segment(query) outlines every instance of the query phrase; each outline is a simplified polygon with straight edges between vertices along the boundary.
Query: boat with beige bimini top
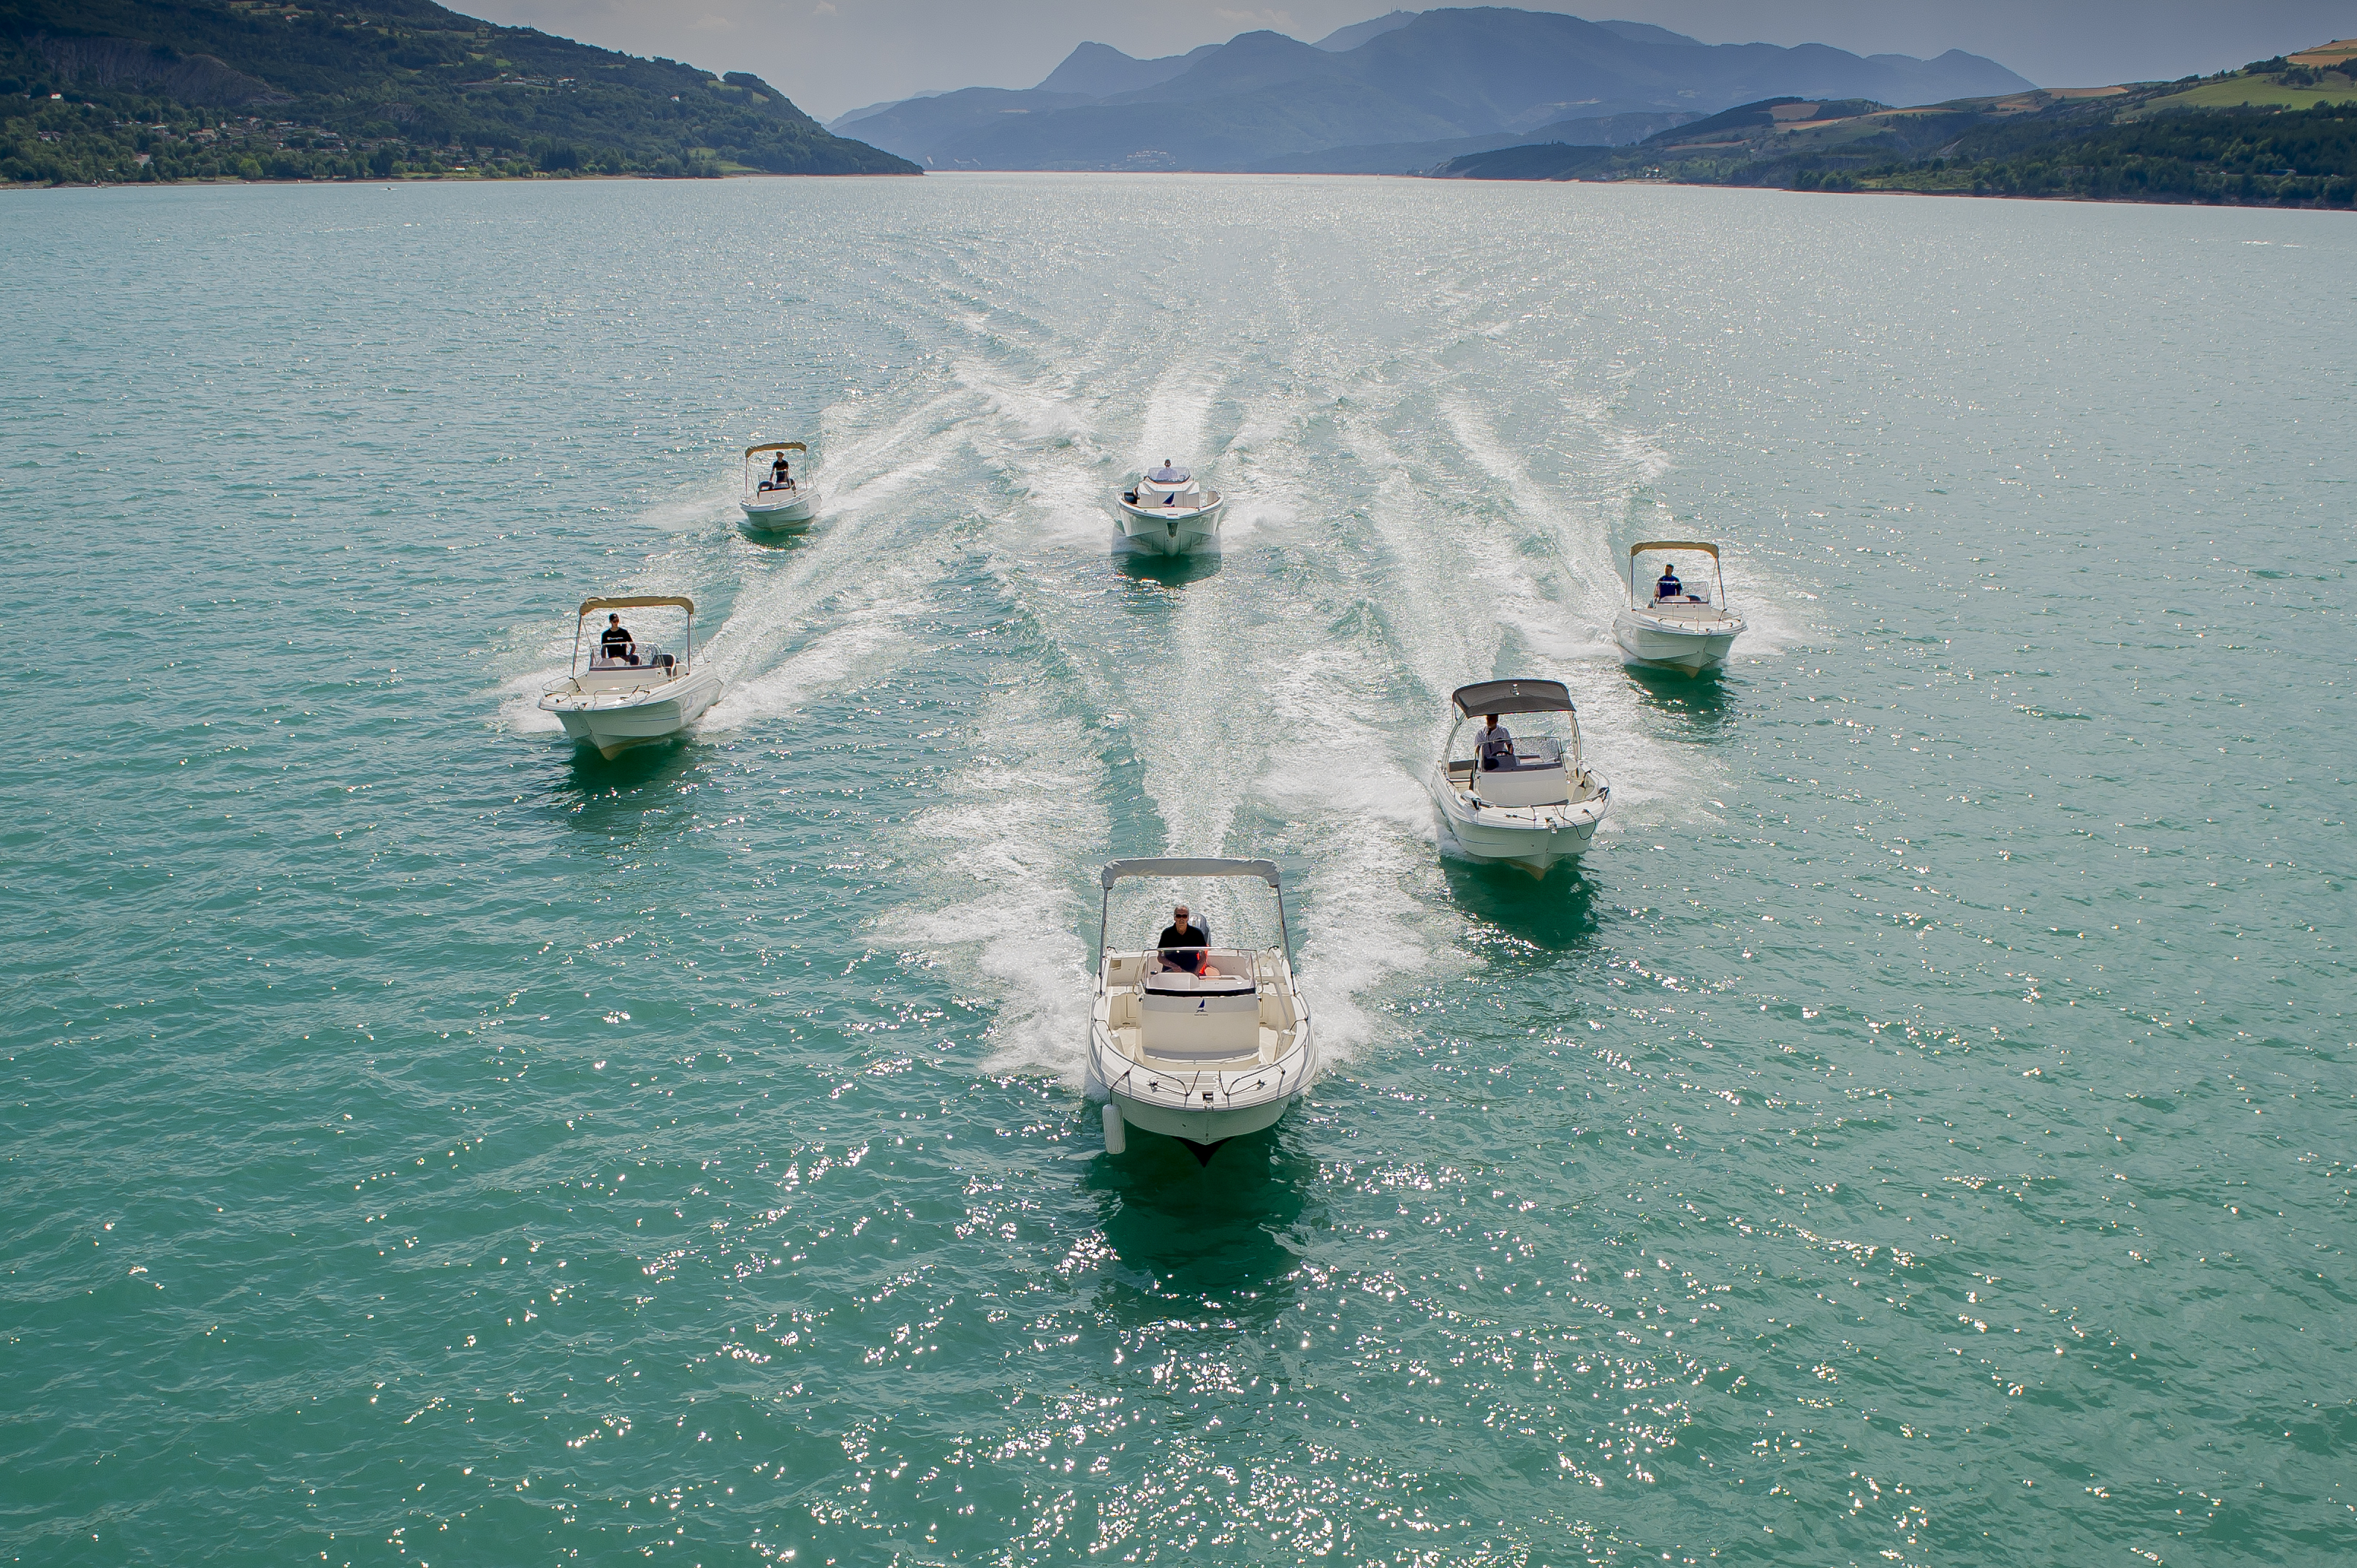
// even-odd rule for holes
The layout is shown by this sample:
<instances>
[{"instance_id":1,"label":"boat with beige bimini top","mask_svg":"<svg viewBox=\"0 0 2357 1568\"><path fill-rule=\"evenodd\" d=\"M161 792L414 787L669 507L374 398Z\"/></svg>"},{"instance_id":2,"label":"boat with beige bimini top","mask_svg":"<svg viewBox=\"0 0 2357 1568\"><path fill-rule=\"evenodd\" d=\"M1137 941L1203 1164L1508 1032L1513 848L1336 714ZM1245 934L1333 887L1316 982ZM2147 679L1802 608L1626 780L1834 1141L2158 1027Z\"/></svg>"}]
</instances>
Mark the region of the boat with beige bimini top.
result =
<instances>
[{"instance_id":1,"label":"boat with beige bimini top","mask_svg":"<svg viewBox=\"0 0 2357 1568\"><path fill-rule=\"evenodd\" d=\"M684 596L635 596L587 598L579 607L573 661L567 679L547 689L537 706L556 717L569 737L593 745L608 759L629 747L667 738L691 726L720 696L724 682L718 674L694 663L693 650L694 602ZM675 653L643 637L623 622L621 611L674 607L685 617L682 646ZM591 617L605 611L607 623L592 636Z\"/></svg>"},{"instance_id":2,"label":"boat with beige bimini top","mask_svg":"<svg viewBox=\"0 0 2357 1568\"><path fill-rule=\"evenodd\" d=\"M1727 607L1718 547L1701 542L1646 542L1631 546L1627 604L1615 615L1615 637L1630 663L1696 674L1724 665L1736 638L1747 624ZM1675 554L1691 552L1706 556L1717 593L1696 592L1677 575ZM1671 556L1655 583L1641 585L1637 564L1640 557L1652 553Z\"/></svg>"},{"instance_id":3,"label":"boat with beige bimini top","mask_svg":"<svg viewBox=\"0 0 2357 1568\"><path fill-rule=\"evenodd\" d=\"M819 497L809 470L806 444L800 442L772 442L749 446L744 450L745 492L739 502L747 530L770 532L806 531L812 524ZM805 458L802 476L794 475L791 453ZM770 455L767 463L756 463L764 455Z\"/></svg>"},{"instance_id":4,"label":"boat with beige bimini top","mask_svg":"<svg viewBox=\"0 0 2357 1568\"><path fill-rule=\"evenodd\" d=\"M1319 1060L1308 1008L1293 978L1278 866L1262 859L1156 858L1118 860L1103 866L1099 961L1090 1026L1087 1087L1090 1098L1102 1100L1107 1151L1125 1153L1127 1129L1135 1128L1179 1139L1205 1164L1223 1141L1273 1125L1314 1077ZM1275 899L1275 941L1264 946L1218 946L1210 927L1175 919L1154 947L1113 949L1108 928L1115 886L1132 878L1177 880L1258 878Z\"/></svg>"}]
</instances>

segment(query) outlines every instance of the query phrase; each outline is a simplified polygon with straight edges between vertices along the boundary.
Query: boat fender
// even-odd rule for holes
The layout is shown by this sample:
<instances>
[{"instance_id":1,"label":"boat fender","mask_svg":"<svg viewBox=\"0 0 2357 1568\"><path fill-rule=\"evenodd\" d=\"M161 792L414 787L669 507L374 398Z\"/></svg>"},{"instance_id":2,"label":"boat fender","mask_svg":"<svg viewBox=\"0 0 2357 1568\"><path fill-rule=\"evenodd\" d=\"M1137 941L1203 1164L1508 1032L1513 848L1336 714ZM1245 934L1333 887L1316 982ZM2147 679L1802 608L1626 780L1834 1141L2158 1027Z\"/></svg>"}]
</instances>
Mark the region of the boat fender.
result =
<instances>
[{"instance_id":1,"label":"boat fender","mask_svg":"<svg viewBox=\"0 0 2357 1568\"><path fill-rule=\"evenodd\" d=\"M1109 1101L1103 1108L1103 1122L1107 1153L1118 1155L1125 1153L1125 1129L1119 1107Z\"/></svg>"}]
</instances>

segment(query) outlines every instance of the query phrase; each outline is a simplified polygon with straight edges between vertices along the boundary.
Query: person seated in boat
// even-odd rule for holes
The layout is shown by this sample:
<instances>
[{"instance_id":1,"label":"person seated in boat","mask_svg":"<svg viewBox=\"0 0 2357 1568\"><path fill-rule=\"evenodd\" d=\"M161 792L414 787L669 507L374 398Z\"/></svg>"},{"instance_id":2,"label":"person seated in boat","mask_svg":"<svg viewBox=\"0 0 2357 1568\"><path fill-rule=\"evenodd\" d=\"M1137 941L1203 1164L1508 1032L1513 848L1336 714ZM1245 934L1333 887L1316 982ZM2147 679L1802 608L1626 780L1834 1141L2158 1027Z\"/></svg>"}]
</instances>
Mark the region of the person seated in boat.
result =
<instances>
[{"instance_id":1,"label":"person seated in boat","mask_svg":"<svg viewBox=\"0 0 2357 1568\"><path fill-rule=\"evenodd\" d=\"M1189 477L1186 472L1175 467L1170 459L1167 457L1162 466L1146 477L1156 484L1174 484L1182 482Z\"/></svg>"},{"instance_id":2,"label":"person seated in boat","mask_svg":"<svg viewBox=\"0 0 2357 1568\"><path fill-rule=\"evenodd\" d=\"M637 664L634 635L621 624L618 612L609 613L608 624L599 637L599 652L608 664Z\"/></svg>"},{"instance_id":3,"label":"person seated in boat","mask_svg":"<svg viewBox=\"0 0 2357 1568\"><path fill-rule=\"evenodd\" d=\"M1188 907L1180 905L1174 908L1172 923L1158 937L1156 944L1158 950L1150 972L1176 971L1200 975L1208 971L1208 928L1192 920Z\"/></svg>"},{"instance_id":4,"label":"person seated in boat","mask_svg":"<svg viewBox=\"0 0 2357 1568\"><path fill-rule=\"evenodd\" d=\"M1656 601L1669 601L1680 597L1684 592L1683 585L1675 574L1674 565L1665 565L1662 575L1656 585Z\"/></svg>"},{"instance_id":5,"label":"person seated in boat","mask_svg":"<svg viewBox=\"0 0 2357 1568\"><path fill-rule=\"evenodd\" d=\"M781 453L776 456L771 468L770 481L764 489L787 489L794 488L791 478L790 463Z\"/></svg>"},{"instance_id":6,"label":"person seated in boat","mask_svg":"<svg viewBox=\"0 0 2357 1568\"><path fill-rule=\"evenodd\" d=\"M1484 771L1512 767L1514 759L1514 745L1511 733L1499 723L1497 714L1486 714L1484 727L1477 733L1477 756L1480 768Z\"/></svg>"}]
</instances>

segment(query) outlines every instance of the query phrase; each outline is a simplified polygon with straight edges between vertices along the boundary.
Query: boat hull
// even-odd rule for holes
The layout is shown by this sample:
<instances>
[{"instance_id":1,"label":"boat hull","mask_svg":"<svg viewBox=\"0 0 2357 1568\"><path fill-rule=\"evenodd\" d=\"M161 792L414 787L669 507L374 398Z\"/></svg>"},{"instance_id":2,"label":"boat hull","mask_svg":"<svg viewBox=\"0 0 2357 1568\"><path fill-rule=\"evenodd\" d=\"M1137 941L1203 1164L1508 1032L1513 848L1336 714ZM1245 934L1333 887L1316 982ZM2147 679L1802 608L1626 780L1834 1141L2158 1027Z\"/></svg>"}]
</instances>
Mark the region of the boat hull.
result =
<instances>
[{"instance_id":1,"label":"boat hull","mask_svg":"<svg viewBox=\"0 0 2357 1568\"><path fill-rule=\"evenodd\" d=\"M1123 535L1131 549L1138 553L1173 556L1213 553L1221 548L1220 525L1224 508L1224 499L1199 510L1146 508L1124 500L1117 502L1121 509Z\"/></svg>"},{"instance_id":2,"label":"boat hull","mask_svg":"<svg viewBox=\"0 0 2357 1568\"><path fill-rule=\"evenodd\" d=\"M1117 1049L1101 1021L1092 1023L1087 1087L1090 1097L1114 1105L1126 1127L1166 1135L1192 1144L1201 1159L1226 1140L1262 1131L1276 1123L1316 1075L1318 1047L1311 1024L1303 1018L1295 1047L1275 1063L1236 1069L1196 1068L1150 1058L1142 1064Z\"/></svg>"},{"instance_id":3,"label":"boat hull","mask_svg":"<svg viewBox=\"0 0 2357 1568\"><path fill-rule=\"evenodd\" d=\"M1202 1112L1179 1112L1141 1099L1115 1092L1108 1095L1128 1127L1158 1133L1211 1148L1232 1138L1258 1132L1275 1124L1291 1104L1291 1097L1236 1109L1222 1109Z\"/></svg>"},{"instance_id":4,"label":"boat hull","mask_svg":"<svg viewBox=\"0 0 2357 1568\"><path fill-rule=\"evenodd\" d=\"M1437 778L1431 786L1438 831L1444 852L1478 863L1509 865L1541 877L1556 864L1577 858L1588 846L1609 806L1609 788L1605 785L1596 798L1560 808L1522 809L1510 811L1469 809L1446 779Z\"/></svg>"},{"instance_id":5,"label":"boat hull","mask_svg":"<svg viewBox=\"0 0 2357 1568\"><path fill-rule=\"evenodd\" d=\"M744 527L749 532L780 532L806 531L812 524L818 498L815 491L797 492L792 499L774 500L775 491L768 497L749 497L739 500Z\"/></svg>"},{"instance_id":6,"label":"boat hull","mask_svg":"<svg viewBox=\"0 0 2357 1568\"><path fill-rule=\"evenodd\" d=\"M719 696L724 683L716 674L698 670L651 691L624 693L550 693L541 698L540 708L556 717L567 736L596 747L609 759L632 747L669 738L691 727Z\"/></svg>"},{"instance_id":7,"label":"boat hull","mask_svg":"<svg viewBox=\"0 0 2357 1568\"><path fill-rule=\"evenodd\" d=\"M1615 636L1627 662L1650 668L1697 673L1722 667L1745 623L1732 618L1684 624L1623 608L1615 618Z\"/></svg>"}]
</instances>

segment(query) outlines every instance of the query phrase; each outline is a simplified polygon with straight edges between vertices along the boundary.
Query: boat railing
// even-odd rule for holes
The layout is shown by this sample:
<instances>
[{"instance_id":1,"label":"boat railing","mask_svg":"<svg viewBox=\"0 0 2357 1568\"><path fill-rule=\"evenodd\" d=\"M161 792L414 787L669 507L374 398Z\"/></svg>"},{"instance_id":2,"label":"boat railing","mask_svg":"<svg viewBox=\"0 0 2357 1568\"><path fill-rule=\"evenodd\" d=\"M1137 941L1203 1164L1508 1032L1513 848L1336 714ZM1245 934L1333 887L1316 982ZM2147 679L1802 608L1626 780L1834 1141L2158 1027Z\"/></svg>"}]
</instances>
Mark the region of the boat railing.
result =
<instances>
[{"instance_id":1,"label":"boat railing","mask_svg":"<svg viewBox=\"0 0 2357 1568\"><path fill-rule=\"evenodd\" d=\"M1243 1066L1188 1065L1166 1062L1140 1063L1125 1058L1118 1073L1104 1080L1108 1089L1137 1098L1168 1092L1182 1102L1180 1108L1201 1109L1207 1101L1213 1109L1231 1107L1236 1094L1252 1093L1255 1104L1265 1102L1271 1087L1283 1093L1304 1066L1300 1054L1289 1050L1273 1061Z\"/></svg>"}]
</instances>

